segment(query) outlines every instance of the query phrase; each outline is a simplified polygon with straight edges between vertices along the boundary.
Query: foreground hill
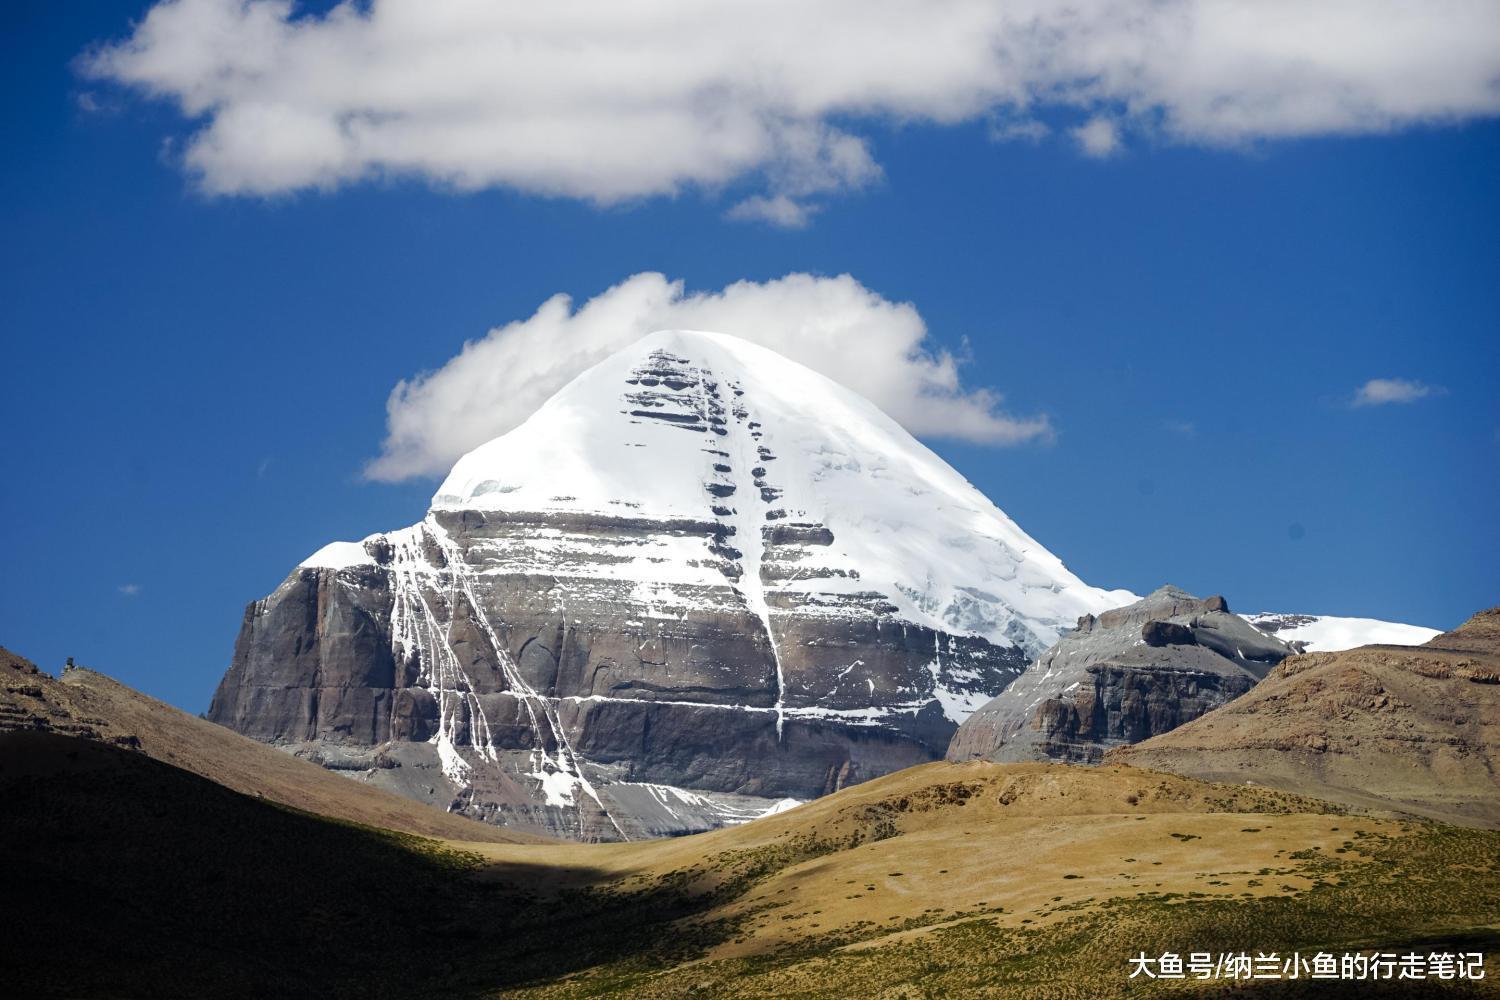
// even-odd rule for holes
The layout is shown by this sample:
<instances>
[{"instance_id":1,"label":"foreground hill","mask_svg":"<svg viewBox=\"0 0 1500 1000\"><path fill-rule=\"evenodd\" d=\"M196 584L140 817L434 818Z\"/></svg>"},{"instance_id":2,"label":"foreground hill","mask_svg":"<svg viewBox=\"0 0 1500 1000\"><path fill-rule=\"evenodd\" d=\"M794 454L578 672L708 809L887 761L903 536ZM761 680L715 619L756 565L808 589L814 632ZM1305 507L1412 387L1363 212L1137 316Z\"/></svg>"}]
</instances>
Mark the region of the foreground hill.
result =
<instances>
[{"instance_id":1,"label":"foreground hill","mask_svg":"<svg viewBox=\"0 0 1500 1000\"><path fill-rule=\"evenodd\" d=\"M31 662L0 647L0 730L42 731L85 738L136 751L207 778L230 789L327 816L430 837L504 842L543 839L527 832L502 829L468 820L341 776L160 702L94 671L70 666L58 680L38 670ZM441 784L440 774L426 779Z\"/></svg>"},{"instance_id":2,"label":"foreground hill","mask_svg":"<svg viewBox=\"0 0 1500 1000\"><path fill-rule=\"evenodd\" d=\"M1343 815L1331 806L1280 792L1217 785L1119 766L931 764L872 781L773 817L695 837L635 844L445 844L316 817L235 792L135 751L52 733L0 733L0 835L7 848L0 906L11 920L0 940L0 975L12 995L46 997L365 997L630 996L1104 997L1160 993L1162 984L1128 980L1128 958L1139 953L1378 949L1493 953L1500 939L1500 833ZM1475 996L1500 973L1492 964L1489 982L1317 984L1319 996Z\"/></svg>"},{"instance_id":3,"label":"foreground hill","mask_svg":"<svg viewBox=\"0 0 1500 1000\"><path fill-rule=\"evenodd\" d=\"M1460 823L1500 827L1500 607L1477 614L1457 630L1439 635L1421 647L1368 646L1343 652L1309 654L1286 660L1248 694L1176 730L1137 745L1109 752L1107 760L1222 781L1267 785L1365 808L1396 810Z\"/></svg>"}]
</instances>

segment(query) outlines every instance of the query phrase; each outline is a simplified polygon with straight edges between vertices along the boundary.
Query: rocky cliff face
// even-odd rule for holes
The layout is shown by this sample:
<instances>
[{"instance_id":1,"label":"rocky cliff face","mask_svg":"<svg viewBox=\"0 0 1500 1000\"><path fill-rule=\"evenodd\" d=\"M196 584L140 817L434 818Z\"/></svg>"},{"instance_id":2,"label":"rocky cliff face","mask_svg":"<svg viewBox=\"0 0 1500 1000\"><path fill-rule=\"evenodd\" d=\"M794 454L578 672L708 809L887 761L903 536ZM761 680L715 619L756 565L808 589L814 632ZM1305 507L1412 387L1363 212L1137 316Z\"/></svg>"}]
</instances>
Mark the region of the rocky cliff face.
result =
<instances>
[{"instance_id":1,"label":"rocky cliff face","mask_svg":"<svg viewBox=\"0 0 1500 1000\"><path fill-rule=\"evenodd\" d=\"M1230 613L1222 596L1201 600L1173 587L1163 587L1138 602L1100 614L1083 616L1075 629L1034 663L1015 683L963 722L947 752L950 760L985 758L1000 761L1055 759L1096 764L1110 747L1137 742L1171 730L1250 690L1269 670L1295 650Z\"/></svg>"},{"instance_id":2,"label":"rocky cliff face","mask_svg":"<svg viewBox=\"0 0 1500 1000\"><path fill-rule=\"evenodd\" d=\"M417 526L321 549L272 594L248 607L233 661L210 708L209 718L377 784L493 822L519 822L584 839L683 833L742 820L787 799L804 799L941 755L959 722L1005 686L1073 620L1131 598L1087 587L956 473L867 402L807 369L732 337L676 332L653 335L581 376L520 427L460 460Z\"/></svg>"}]
</instances>

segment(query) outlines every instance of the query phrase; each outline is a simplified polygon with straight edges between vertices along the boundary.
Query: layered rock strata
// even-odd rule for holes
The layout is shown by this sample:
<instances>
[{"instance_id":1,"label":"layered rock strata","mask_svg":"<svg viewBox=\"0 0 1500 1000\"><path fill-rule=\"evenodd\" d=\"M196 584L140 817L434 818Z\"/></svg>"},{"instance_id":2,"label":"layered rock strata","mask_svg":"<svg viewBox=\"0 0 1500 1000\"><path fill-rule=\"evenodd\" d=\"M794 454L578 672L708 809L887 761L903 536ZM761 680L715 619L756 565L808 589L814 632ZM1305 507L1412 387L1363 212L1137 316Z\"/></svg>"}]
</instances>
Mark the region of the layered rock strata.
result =
<instances>
[{"instance_id":1,"label":"layered rock strata","mask_svg":"<svg viewBox=\"0 0 1500 1000\"><path fill-rule=\"evenodd\" d=\"M1260 631L1232 613L1222 597L1198 598L1168 585L1137 602L1097 615L1083 615L1075 628L1027 669L1011 686L964 721L946 754L951 761L984 758L998 761L1059 760L1096 764L1109 748L1139 741L1171 730L1247 692L1281 660L1295 652L1292 647Z\"/></svg>"}]
</instances>

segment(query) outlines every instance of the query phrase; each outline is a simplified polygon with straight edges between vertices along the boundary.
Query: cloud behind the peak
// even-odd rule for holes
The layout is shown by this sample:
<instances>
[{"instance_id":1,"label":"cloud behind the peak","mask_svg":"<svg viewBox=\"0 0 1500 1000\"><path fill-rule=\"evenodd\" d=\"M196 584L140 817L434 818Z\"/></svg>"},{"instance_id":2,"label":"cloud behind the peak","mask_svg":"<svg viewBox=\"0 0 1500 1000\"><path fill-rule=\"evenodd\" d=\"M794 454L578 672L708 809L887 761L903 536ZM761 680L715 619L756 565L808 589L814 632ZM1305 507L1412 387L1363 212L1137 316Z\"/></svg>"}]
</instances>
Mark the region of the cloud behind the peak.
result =
<instances>
[{"instance_id":1,"label":"cloud behind the peak","mask_svg":"<svg viewBox=\"0 0 1500 1000\"><path fill-rule=\"evenodd\" d=\"M366 467L369 478L391 481L446 472L461 454L517 426L566 383L592 365L654 330L672 328L720 331L754 341L821 372L864 395L915 434L1003 445L1050 439L1053 429L1045 416L1013 417L1000 409L1001 397L991 389L962 386L957 358L930 344L925 323L913 305L889 301L847 275L828 278L799 273L763 283L740 281L714 292L693 292L657 273L638 273L577 306L562 293L545 301L531 317L506 324L467 344L440 369L398 382L387 402L387 435L380 455Z\"/></svg>"},{"instance_id":2,"label":"cloud behind the peak","mask_svg":"<svg viewBox=\"0 0 1500 1000\"><path fill-rule=\"evenodd\" d=\"M740 182L756 189L733 215L785 224L805 222L809 200L860 187L881 175L866 134L877 123L1025 122L990 130L995 139L1035 139L1049 131L1036 115L1054 117L1089 155L1109 155L1129 134L1149 132L1171 141L1223 144L1296 136L1365 133L1500 114L1500 5L1491 0L1114 0L1062 5L1048 0L909 2L905 0L736 0L712 5L675 0L496 3L485 0L371 0L309 15L287 0L162 0L124 40L92 50L81 62L84 73L173 101L198 128L185 144L185 164L208 193L261 195L334 186L375 176L413 176L456 189L502 187L604 203Z\"/></svg>"}]
</instances>

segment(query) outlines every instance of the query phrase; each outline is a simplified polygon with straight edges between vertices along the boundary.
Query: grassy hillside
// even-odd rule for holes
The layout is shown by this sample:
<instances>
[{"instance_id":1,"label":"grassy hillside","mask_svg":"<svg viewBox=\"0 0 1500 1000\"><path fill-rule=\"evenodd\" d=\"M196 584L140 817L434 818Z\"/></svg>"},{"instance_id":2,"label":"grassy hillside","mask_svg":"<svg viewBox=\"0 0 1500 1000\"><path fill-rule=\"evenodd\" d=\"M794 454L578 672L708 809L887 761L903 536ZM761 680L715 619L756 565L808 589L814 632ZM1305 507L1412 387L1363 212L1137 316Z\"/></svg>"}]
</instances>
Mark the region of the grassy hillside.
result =
<instances>
[{"instance_id":1,"label":"grassy hillside","mask_svg":"<svg viewBox=\"0 0 1500 1000\"><path fill-rule=\"evenodd\" d=\"M560 858L592 858L609 879L596 889L625 894L674 886L714 902L704 913L671 928L670 940L696 942L698 961L674 967L661 956L635 956L563 982L536 984L529 996L625 996L1098 997L1170 992L1170 986L1127 981L1127 957L1137 953L1421 947L1495 951L1500 934L1500 833L1344 816L1336 807L1278 792L1214 785L1135 769L971 763L926 765L880 779L765 821L678 842L562 850ZM1361 983L1346 995L1422 995L1414 983L1379 988ZM484 848L489 859L520 860L533 853L529 848ZM1489 994L1450 983L1430 990L1436 995ZM1318 996L1342 995L1336 984L1317 983Z\"/></svg>"},{"instance_id":2,"label":"grassy hillside","mask_svg":"<svg viewBox=\"0 0 1500 1000\"><path fill-rule=\"evenodd\" d=\"M54 731L136 748L160 761L186 769L232 789L294 807L353 821L430 837L507 842L546 842L532 831L499 828L446 813L334 773L144 695L100 673L80 668L68 669L56 680L23 658L0 647L0 732L9 729Z\"/></svg>"},{"instance_id":3,"label":"grassy hillside","mask_svg":"<svg viewBox=\"0 0 1500 1000\"><path fill-rule=\"evenodd\" d=\"M91 997L855 996L1134 996L1164 989L1128 983L1126 956L1136 952L1390 947L1447 942L1492 953L1500 943L1500 833L1352 817L1287 794L1221 786L1127 768L1080 769L1057 765L934 764L901 772L748 826L680 840L615 845L442 843L316 817L240 794L133 751L48 733L0 735L0 827L8 863L0 904L10 919L0 950L0 975L15 995Z\"/></svg>"}]
</instances>

